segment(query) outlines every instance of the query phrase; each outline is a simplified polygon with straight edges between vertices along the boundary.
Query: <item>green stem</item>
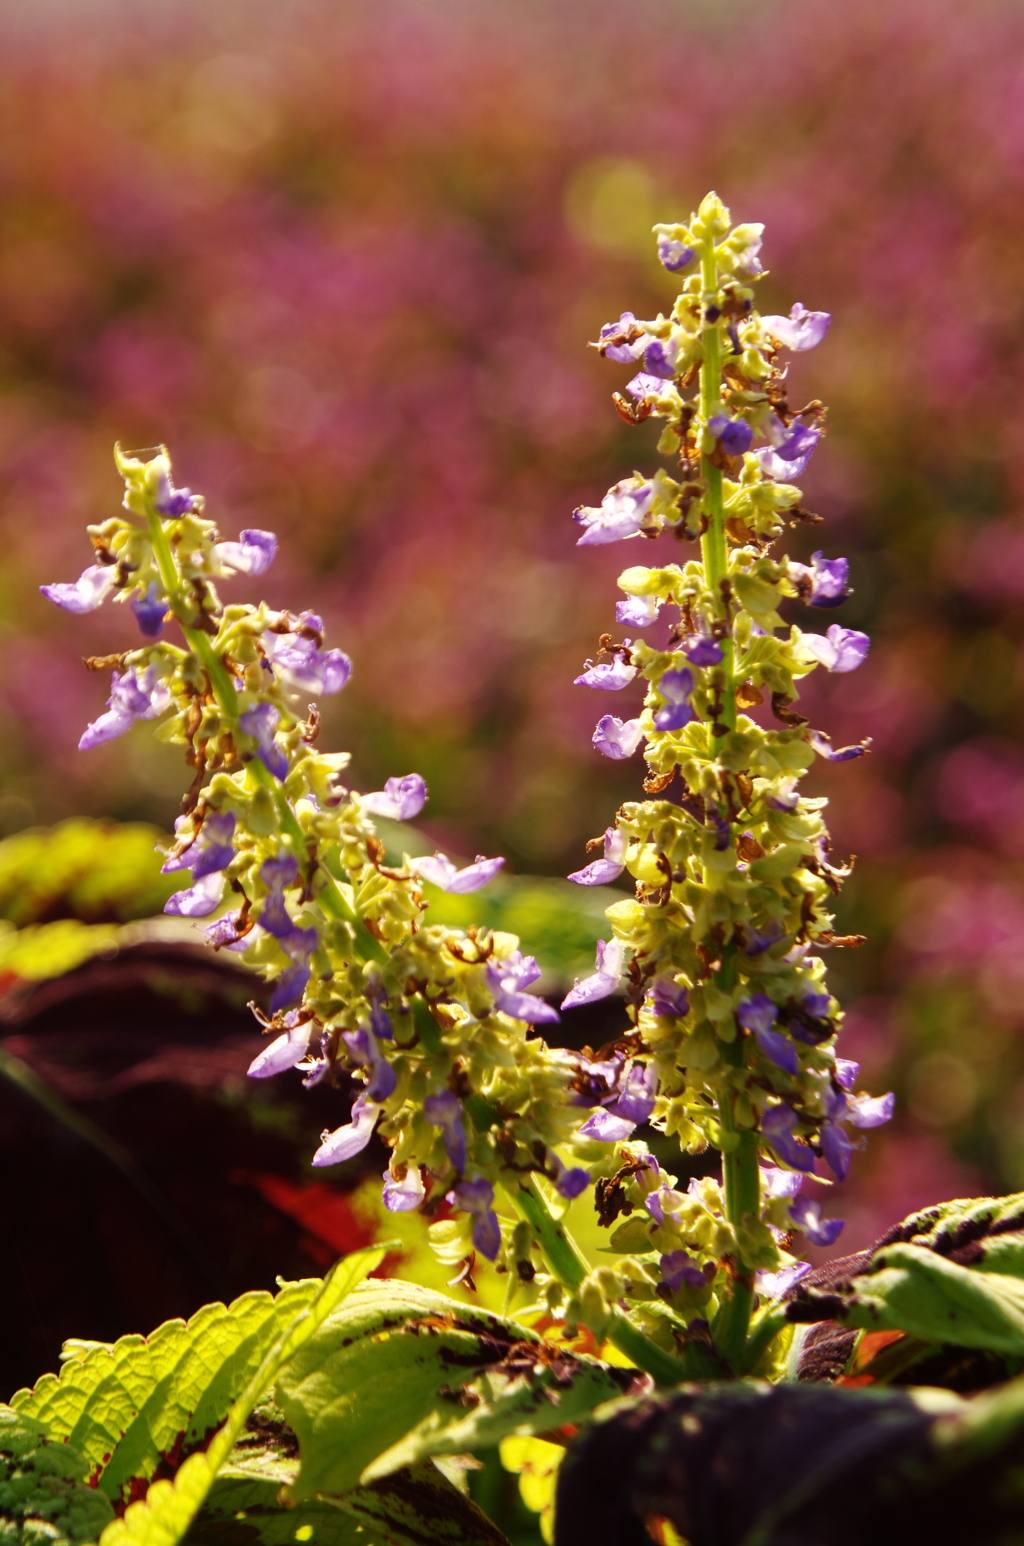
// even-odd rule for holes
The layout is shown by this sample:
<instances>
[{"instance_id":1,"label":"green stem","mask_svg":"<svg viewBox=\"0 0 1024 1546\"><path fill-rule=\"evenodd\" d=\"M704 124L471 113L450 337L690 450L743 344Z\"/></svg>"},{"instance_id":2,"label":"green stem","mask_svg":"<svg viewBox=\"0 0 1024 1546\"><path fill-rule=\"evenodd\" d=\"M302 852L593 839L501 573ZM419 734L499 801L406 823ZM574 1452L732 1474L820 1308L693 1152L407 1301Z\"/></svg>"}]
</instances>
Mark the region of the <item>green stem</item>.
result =
<instances>
[{"instance_id":1,"label":"green stem","mask_svg":"<svg viewBox=\"0 0 1024 1546\"><path fill-rule=\"evenodd\" d=\"M708 517L708 526L701 539L702 556L707 584L717 613L724 620L728 620L728 607L721 586L728 573L727 545L724 523L723 476L721 469L712 465L706 456L702 456L702 471L707 487L705 511ZM721 361L719 325L717 321L705 323L702 336L703 360L701 371L701 408L705 423L721 411ZM736 719L733 641L729 638L722 641L724 689L721 720L730 730L735 728ZM709 236L702 257L702 306L705 310L718 299L718 278L713 239Z\"/></svg>"},{"instance_id":2,"label":"green stem","mask_svg":"<svg viewBox=\"0 0 1024 1546\"><path fill-rule=\"evenodd\" d=\"M147 509L147 526L159 573L168 597L171 609L178 621L189 647L198 657L206 670L212 691L223 713L230 719L236 718L238 713L237 693L232 678L213 648L209 636L201 630L189 626L186 621L187 610L177 568L159 512L151 504Z\"/></svg>"},{"instance_id":3,"label":"green stem","mask_svg":"<svg viewBox=\"0 0 1024 1546\"><path fill-rule=\"evenodd\" d=\"M506 1183L506 1191L516 1210L530 1225L536 1236L547 1265L558 1280L573 1293L577 1292L590 1273L589 1264L561 1222L554 1218L542 1193L533 1179L522 1178L516 1183ZM688 1379L708 1377L695 1358L678 1359L661 1348L616 1309L607 1339L637 1366L647 1372L661 1385L673 1385Z\"/></svg>"}]
</instances>

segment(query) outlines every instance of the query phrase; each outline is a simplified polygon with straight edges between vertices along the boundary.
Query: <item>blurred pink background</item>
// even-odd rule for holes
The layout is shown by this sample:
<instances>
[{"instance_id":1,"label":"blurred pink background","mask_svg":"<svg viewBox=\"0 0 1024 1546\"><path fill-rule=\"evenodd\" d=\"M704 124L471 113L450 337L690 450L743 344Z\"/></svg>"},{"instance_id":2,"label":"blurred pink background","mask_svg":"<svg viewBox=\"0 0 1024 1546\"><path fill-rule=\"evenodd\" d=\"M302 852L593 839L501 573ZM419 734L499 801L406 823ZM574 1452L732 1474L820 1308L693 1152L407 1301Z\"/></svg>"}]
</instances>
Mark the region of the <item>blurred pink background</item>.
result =
<instances>
[{"instance_id":1,"label":"blurred pink background","mask_svg":"<svg viewBox=\"0 0 1024 1546\"><path fill-rule=\"evenodd\" d=\"M427 830L463 853L507 852L514 870L565 874L639 780L639 765L611 765L590 749L594 701L571 680L613 617L614 579L636 548L576 550L570 512L637 466L653 467L655 434L622 426L608 400L626 376L585 346L624 307L651 316L674 291L652 254L651 222L683 217L713 185L741 218L766 222L764 309L787 310L795 299L834 315L827 344L794 367L797 389L831 404L830 432L806 479L807 502L828 519L790 544L850 555L856 592L841 617L875 640L863 670L807 688L815 723L841 741L873 735L872 757L812 775L829 797L836 850L860 855L840 919L870 944L832 957L833 980L851 1008L842 1051L861 1057L872 1088L898 1090L899 1119L872 1139L840 1201L851 1249L918 1204L993 1187L1024 1188L1024 385L1024 16L1015 5L927 0L769 0L763 4L601 3L249 3L240 6L42 5L0 19L0 621L0 831L83 811L171 822L182 785L179 757L143 732L86 755L74 746L106 695L79 658L126 646L135 626L125 610L65 618L37 595L40 582L74 579L90 557L82 527L118 509L111 445L170 444L179 482L203 493L225 536L248 524L277 530L283 550L264 587L271 603L317 609L356 662L352 684L328 711L329 742L354 749L357 785L418 768L431 786Z\"/></svg>"}]
</instances>

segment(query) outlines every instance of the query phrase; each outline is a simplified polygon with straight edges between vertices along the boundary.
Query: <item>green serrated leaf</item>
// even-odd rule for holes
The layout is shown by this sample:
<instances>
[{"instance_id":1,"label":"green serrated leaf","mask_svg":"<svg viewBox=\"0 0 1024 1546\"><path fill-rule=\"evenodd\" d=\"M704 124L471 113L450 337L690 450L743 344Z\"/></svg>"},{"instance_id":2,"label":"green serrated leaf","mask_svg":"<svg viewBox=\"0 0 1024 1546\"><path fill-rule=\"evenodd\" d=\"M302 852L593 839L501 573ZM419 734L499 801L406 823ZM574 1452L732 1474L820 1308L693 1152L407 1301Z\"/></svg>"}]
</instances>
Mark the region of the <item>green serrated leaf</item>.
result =
<instances>
[{"instance_id":1,"label":"green serrated leaf","mask_svg":"<svg viewBox=\"0 0 1024 1546\"><path fill-rule=\"evenodd\" d=\"M445 1388L458 1387L501 1360L513 1345L540 1340L532 1333L492 1313L470 1307L411 1284L385 1281L364 1283L292 1360L278 1382L276 1399L299 1438L302 1466L292 1494L297 1500L315 1493L341 1495L354 1488L369 1465L433 1412L450 1408L453 1396L444 1394Z\"/></svg>"},{"instance_id":2,"label":"green serrated leaf","mask_svg":"<svg viewBox=\"0 0 1024 1546\"><path fill-rule=\"evenodd\" d=\"M192 1454L179 1469L173 1481L160 1480L150 1486L144 1502L129 1504L122 1519L112 1522L101 1535L100 1546L176 1546L198 1512L261 1395L303 1345L309 1341L329 1315L364 1277L383 1261L388 1244L352 1253L330 1271L313 1300L294 1318L267 1353L240 1396L233 1403L224 1424L205 1451Z\"/></svg>"},{"instance_id":3,"label":"green serrated leaf","mask_svg":"<svg viewBox=\"0 0 1024 1546\"><path fill-rule=\"evenodd\" d=\"M19 1391L12 1399L13 1407L43 1423L52 1436L67 1440L88 1459L90 1475L113 1501L127 1501L136 1487L200 1445L216 1429L281 1332L321 1289L316 1279L287 1284L276 1297L264 1291L248 1293L228 1306L214 1304L203 1307L188 1322L168 1321L149 1336L126 1335L110 1348L98 1346L64 1363L60 1375L45 1375L32 1390Z\"/></svg>"},{"instance_id":4,"label":"green serrated leaf","mask_svg":"<svg viewBox=\"0 0 1024 1546\"><path fill-rule=\"evenodd\" d=\"M283 1506L277 1501L282 1481L271 1477L249 1475L228 1466L216 1479L204 1505L184 1536L183 1546L301 1546L304 1541L316 1546L371 1546L373 1540L352 1515L341 1510L332 1502L318 1498L293 1506Z\"/></svg>"},{"instance_id":5,"label":"green serrated leaf","mask_svg":"<svg viewBox=\"0 0 1024 1546\"><path fill-rule=\"evenodd\" d=\"M457 1489L432 1464L428 1463L394 1473L369 1487L360 1487L339 1501L340 1507L365 1526L369 1536L389 1542L391 1546L510 1546L505 1536L472 1500Z\"/></svg>"},{"instance_id":6,"label":"green serrated leaf","mask_svg":"<svg viewBox=\"0 0 1024 1546\"><path fill-rule=\"evenodd\" d=\"M874 1258L871 1272L852 1278L851 1292L840 1313L849 1325L870 1330L895 1329L928 1341L987 1349L1008 1354L1024 1354L1024 1283L1010 1276L965 1268L925 1248L909 1244L897 1244L883 1248Z\"/></svg>"},{"instance_id":7,"label":"green serrated leaf","mask_svg":"<svg viewBox=\"0 0 1024 1546\"><path fill-rule=\"evenodd\" d=\"M538 1362L532 1369L511 1375L501 1369L487 1372L465 1388L458 1403L451 1402L432 1412L363 1471L362 1483L371 1483L401 1468L435 1455L452 1454L488 1448L511 1436L527 1437L569 1424L577 1424L602 1402L621 1396L634 1380L635 1372L618 1368L585 1356L559 1355L553 1362Z\"/></svg>"}]
</instances>

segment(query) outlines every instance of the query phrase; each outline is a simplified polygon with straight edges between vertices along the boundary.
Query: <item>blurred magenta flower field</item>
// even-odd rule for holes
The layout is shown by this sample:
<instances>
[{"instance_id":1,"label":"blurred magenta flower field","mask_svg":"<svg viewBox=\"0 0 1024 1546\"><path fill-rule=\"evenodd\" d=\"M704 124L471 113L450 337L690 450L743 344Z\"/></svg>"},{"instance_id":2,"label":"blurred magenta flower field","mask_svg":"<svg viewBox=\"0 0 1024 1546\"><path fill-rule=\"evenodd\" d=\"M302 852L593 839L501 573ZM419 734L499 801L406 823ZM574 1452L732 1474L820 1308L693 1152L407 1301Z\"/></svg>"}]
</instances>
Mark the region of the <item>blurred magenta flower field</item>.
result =
<instances>
[{"instance_id":1,"label":"blurred magenta flower field","mask_svg":"<svg viewBox=\"0 0 1024 1546\"><path fill-rule=\"evenodd\" d=\"M131 640L131 614L66 619L37 594L40 583L73 579L89 560L80 527L114 513L120 494L110 448L170 444L179 482L203 491L224 536L270 527L282 541L267 600L305 599L356 663L351 683L327 716L330 744L352 747L358 788L416 767L430 786L426 830L452 853L505 853L518 873L577 870L613 799L635 795L635 769L593 752L593 697L571 684L607 627L606 585L632 556L598 547L577 555L570 511L652 456L654 435L621 423L609 400L630 372L603 364L586 344L629 303L652 315L675 289L655 259L650 225L685 217L708 186L768 231L768 309L800 302L834 316L826 345L794 366L794 391L830 402L829 434L806 481L827 526L803 528L801 556L849 554L854 593L842 621L872 634L872 654L856 678L807 688L815 719L838 743L873 736L873 756L816 774L839 852L859 855L842 923L870 941L836 961L837 992L851 1004L842 1051L899 1098L897 1122L875 1140L842 1201L850 1250L914 1207L953 1194L1024 1185L1024 455L1024 17L1013 5L786 1L701 7L667 3L341 4L312 0L283 7L85 7L0 24L0 515L3 533L0 829L7 832L81 811L171 823L179 791L178 756L141 735L80 755L76 741L103 705L107 683L75 663Z\"/></svg>"}]
</instances>

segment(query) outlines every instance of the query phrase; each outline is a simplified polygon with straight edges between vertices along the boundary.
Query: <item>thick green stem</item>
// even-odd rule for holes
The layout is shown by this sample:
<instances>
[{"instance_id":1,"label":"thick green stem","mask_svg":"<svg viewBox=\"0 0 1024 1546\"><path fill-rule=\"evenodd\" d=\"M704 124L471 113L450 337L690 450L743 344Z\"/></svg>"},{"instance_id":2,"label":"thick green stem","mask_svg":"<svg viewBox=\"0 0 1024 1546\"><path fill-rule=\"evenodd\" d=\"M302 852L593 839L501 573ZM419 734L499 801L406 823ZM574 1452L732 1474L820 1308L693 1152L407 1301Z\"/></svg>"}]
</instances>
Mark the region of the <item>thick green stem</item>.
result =
<instances>
[{"instance_id":1,"label":"thick green stem","mask_svg":"<svg viewBox=\"0 0 1024 1546\"><path fill-rule=\"evenodd\" d=\"M506 1191L516 1210L531 1226L549 1269L560 1282L573 1293L577 1292L591 1270L586 1260L564 1226L553 1216L541 1191L532 1179L522 1178L516 1183L506 1183ZM661 1348L616 1309L607 1339L638 1367L649 1373L660 1385L673 1385L685 1380L710 1377L701 1360L702 1349L695 1348L693 1357L676 1358Z\"/></svg>"}]
</instances>

